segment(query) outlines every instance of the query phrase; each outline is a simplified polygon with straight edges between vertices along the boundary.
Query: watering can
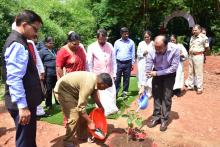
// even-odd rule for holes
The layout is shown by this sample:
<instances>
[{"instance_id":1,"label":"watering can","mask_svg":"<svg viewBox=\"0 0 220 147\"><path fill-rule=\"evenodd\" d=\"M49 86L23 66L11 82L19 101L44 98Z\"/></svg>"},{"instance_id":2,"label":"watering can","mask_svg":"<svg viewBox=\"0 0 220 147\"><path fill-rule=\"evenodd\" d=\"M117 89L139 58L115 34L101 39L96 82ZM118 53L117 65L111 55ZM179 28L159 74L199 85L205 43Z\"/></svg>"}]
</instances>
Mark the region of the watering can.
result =
<instances>
[{"instance_id":1,"label":"watering can","mask_svg":"<svg viewBox=\"0 0 220 147\"><path fill-rule=\"evenodd\" d=\"M138 101L138 107L136 111L137 112L141 109L146 109L148 105L148 97L146 91L143 92L145 93L141 96L140 97Z\"/></svg>"}]
</instances>

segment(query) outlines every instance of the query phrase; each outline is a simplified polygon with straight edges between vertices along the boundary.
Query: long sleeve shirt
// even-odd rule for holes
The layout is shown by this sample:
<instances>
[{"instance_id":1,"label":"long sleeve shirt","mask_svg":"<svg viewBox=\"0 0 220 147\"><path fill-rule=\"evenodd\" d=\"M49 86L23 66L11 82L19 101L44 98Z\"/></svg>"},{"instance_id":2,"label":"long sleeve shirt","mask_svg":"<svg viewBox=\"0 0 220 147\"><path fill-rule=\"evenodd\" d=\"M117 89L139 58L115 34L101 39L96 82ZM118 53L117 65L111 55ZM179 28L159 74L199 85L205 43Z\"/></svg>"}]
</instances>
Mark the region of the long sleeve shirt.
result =
<instances>
[{"instance_id":1,"label":"long sleeve shirt","mask_svg":"<svg viewBox=\"0 0 220 147\"><path fill-rule=\"evenodd\" d=\"M23 82L22 80L26 72L28 60L29 60L29 56L28 52L22 44L15 42L14 42L7 48L5 54L4 53L5 58L7 73L7 78L6 82L9 87L9 90L12 102L16 102L18 107L19 108L23 108L27 107L27 104L25 91L24 87Z\"/></svg>"},{"instance_id":2,"label":"long sleeve shirt","mask_svg":"<svg viewBox=\"0 0 220 147\"><path fill-rule=\"evenodd\" d=\"M45 75L48 76L56 76L56 53L54 49L51 50L45 47L46 48L41 49L39 52L40 57L42 60L43 64L45 68Z\"/></svg>"},{"instance_id":3,"label":"long sleeve shirt","mask_svg":"<svg viewBox=\"0 0 220 147\"><path fill-rule=\"evenodd\" d=\"M97 41L88 46L87 55L87 61L88 71L93 72L97 74L103 73L104 72L109 73L112 77L116 77L116 68L117 68L115 56L113 50L113 45L108 42L106 42L102 47Z\"/></svg>"},{"instance_id":4,"label":"long sleeve shirt","mask_svg":"<svg viewBox=\"0 0 220 147\"><path fill-rule=\"evenodd\" d=\"M146 63L145 73L146 73L153 70L152 68L154 67L155 72L156 70L156 75L158 76L167 75L173 73L175 73L177 69L178 65L180 61L180 52L178 46L178 45L172 43L168 43L166 51L164 54L157 54L155 50L155 49L150 51L147 56ZM146 85L148 78L147 76L142 83L142 85Z\"/></svg>"},{"instance_id":5,"label":"long sleeve shirt","mask_svg":"<svg viewBox=\"0 0 220 147\"><path fill-rule=\"evenodd\" d=\"M128 38L127 40L124 40L121 38L117 40L114 45L114 52L117 60L124 61L128 60L132 60L132 64L136 63L135 62L135 45L133 41L134 40L132 40Z\"/></svg>"}]
</instances>

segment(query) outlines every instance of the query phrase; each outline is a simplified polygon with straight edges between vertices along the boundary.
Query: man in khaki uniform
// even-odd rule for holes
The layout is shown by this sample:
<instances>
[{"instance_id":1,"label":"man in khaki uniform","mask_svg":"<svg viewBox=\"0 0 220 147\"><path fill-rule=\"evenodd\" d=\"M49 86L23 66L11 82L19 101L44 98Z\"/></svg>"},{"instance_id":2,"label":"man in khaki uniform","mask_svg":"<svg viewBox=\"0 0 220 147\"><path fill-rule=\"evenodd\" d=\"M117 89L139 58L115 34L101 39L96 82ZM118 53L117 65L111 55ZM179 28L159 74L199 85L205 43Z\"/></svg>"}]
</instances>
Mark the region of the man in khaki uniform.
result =
<instances>
[{"instance_id":1,"label":"man in khaki uniform","mask_svg":"<svg viewBox=\"0 0 220 147\"><path fill-rule=\"evenodd\" d=\"M98 75L96 75L93 73L88 72L84 71L77 71L75 72L69 73L58 80L54 89L55 95L55 96L59 102L64 115L68 118L68 122L66 128L66 133L64 139L64 146L66 147L70 147L77 146L78 144L78 139L83 137L85 138L87 128L87 124L90 129L95 129L95 125L94 124L89 117L86 112L87 99L91 95L95 102L98 106L100 108L104 111L103 107L99 101L99 97L98 90L103 90L107 88L112 86L112 80L110 75L106 73L102 73Z\"/></svg>"},{"instance_id":2,"label":"man in khaki uniform","mask_svg":"<svg viewBox=\"0 0 220 147\"><path fill-rule=\"evenodd\" d=\"M203 75L204 57L204 53L209 47L208 39L205 35L201 33L201 29L200 25L195 25L193 28L193 35L191 38L190 42L189 57L189 71L188 78L186 82L187 89L189 90L193 90L194 88L194 79L196 79L197 87L197 94L202 94L203 88Z\"/></svg>"}]
</instances>

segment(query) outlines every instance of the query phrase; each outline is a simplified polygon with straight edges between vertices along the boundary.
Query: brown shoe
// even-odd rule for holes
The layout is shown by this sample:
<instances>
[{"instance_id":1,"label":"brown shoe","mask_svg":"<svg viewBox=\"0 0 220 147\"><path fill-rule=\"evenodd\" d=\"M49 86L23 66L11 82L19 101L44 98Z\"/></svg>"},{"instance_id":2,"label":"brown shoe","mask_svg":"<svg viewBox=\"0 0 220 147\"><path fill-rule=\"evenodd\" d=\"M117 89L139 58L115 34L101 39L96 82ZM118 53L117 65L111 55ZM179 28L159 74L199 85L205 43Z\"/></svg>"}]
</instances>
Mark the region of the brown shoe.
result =
<instances>
[{"instance_id":1,"label":"brown shoe","mask_svg":"<svg viewBox=\"0 0 220 147\"><path fill-rule=\"evenodd\" d=\"M200 90L196 92L198 93L197 94L199 95L203 93L204 92Z\"/></svg>"},{"instance_id":2,"label":"brown shoe","mask_svg":"<svg viewBox=\"0 0 220 147\"><path fill-rule=\"evenodd\" d=\"M149 128L152 128L159 124L160 124L160 120L156 120L152 119L148 125Z\"/></svg>"}]
</instances>

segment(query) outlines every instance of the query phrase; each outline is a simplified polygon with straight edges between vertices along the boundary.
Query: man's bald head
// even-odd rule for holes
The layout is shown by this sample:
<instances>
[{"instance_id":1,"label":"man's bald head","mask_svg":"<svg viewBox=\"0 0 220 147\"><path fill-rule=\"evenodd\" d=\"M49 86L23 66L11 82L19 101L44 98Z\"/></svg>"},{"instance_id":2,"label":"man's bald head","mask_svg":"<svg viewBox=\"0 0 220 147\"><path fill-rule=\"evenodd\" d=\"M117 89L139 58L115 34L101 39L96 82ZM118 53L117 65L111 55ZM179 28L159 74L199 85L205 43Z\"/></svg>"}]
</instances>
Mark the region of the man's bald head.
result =
<instances>
[{"instance_id":1,"label":"man's bald head","mask_svg":"<svg viewBox=\"0 0 220 147\"><path fill-rule=\"evenodd\" d=\"M166 37L163 35L159 35L158 37L157 35L154 41L154 44L156 52L156 53L161 54L163 54L166 50L167 42L168 44Z\"/></svg>"}]
</instances>

